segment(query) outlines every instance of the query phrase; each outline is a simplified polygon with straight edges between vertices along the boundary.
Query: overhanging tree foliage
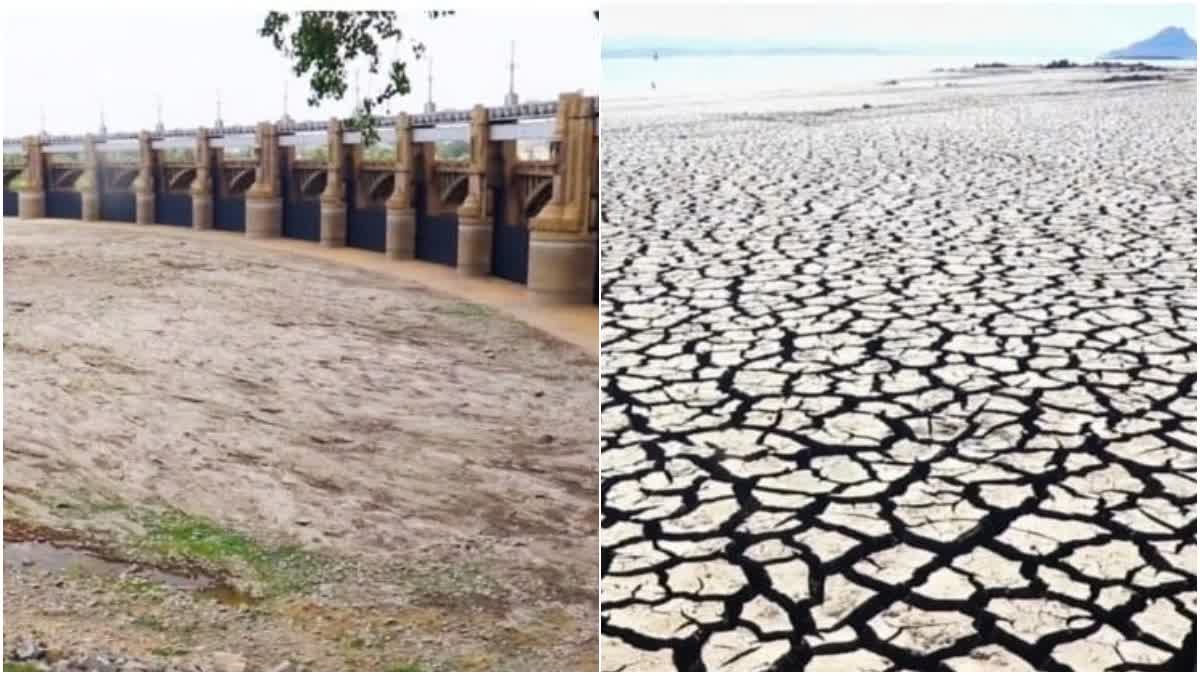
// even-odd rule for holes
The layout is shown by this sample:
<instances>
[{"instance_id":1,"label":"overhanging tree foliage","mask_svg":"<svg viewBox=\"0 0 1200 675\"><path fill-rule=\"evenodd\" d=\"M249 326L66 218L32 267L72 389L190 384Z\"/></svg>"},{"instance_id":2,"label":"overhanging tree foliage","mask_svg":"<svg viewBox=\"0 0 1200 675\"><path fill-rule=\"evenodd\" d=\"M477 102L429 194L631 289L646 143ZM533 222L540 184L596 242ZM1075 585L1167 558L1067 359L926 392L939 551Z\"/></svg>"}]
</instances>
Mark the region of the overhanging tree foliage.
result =
<instances>
[{"instance_id":1,"label":"overhanging tree foliage","mask_svg":"<svg viewBox=\"0 0 1200 675\"><path fill-rule=\"evenodd\" d=\"M425 51L424 43L406 37L397 20L397 13L386 11L323 11L279 12L268 12L259 31L260 36L270 38L275 48L293 61L292 70L297 76L309 76L310 94L307 99L308 106L315 106L325 100L340 100L345 97L348 87L347 65L365 56L368 72L377 75L384 60L381 56L381 47L390 41L409 41L414 61L422 58ZM405 60L397 58L386 63L387 85L380 93L366 96L356 103L350 126L363 132L365 141L369 143L379 138L371 117L376 107L396 96L407 94L411 89ZM453 15L453 11L433 10L425 13L431 18Z\"/></svg>"},{"instance_id":2,"label":"overhanging tree foliage","mask_svg":"<svg viewBox=\"0 0 1200 675\"><path fill-rule=\"evenodd\" d=\"M367 96L356 102L354 114L349 121L350 127L361 131L367 144L377 141L379 137L373 122L373 111L388 100L411 92L406 60L399 58L389 60L381 57L381 47L390 41L409 41L413 60L420 60L426 51L423 43L405 35L397 20L397 13L388 11L322 11L268 12L258 35L271 39L275 48L292 60L292 71L299 77L309 76L310 94L307 99L308 106L315 106L325 100L342 100L348 89L348 64L361 57L366 57L368 72L377 75L383 63L387 74L387 86L377 94ZM454 10L431 10L424 13L431 19L454 15ZM598 21L599 11L592 11L593 17Z\"/></svg>"}]
</instances>

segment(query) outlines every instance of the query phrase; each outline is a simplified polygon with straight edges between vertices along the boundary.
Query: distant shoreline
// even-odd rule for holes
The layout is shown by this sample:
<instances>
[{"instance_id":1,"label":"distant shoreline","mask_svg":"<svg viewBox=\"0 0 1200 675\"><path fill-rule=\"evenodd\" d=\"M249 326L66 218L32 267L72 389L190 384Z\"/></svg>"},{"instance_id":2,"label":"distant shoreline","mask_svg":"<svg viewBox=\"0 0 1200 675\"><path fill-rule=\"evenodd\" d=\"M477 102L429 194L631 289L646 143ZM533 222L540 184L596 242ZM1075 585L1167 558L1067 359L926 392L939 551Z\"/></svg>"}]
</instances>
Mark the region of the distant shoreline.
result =
<instances>
[{"instance_id":1,"label":"distant shoreline","mask_svg":"<svg viewBox=\"0 0 1200 675\"><path fill-rule=\"evenodd\" d=\"M828 56L845 55L875 55L882 56L893 55L893 53L871 48L840 48L794 47L732 48L725 49L703 48L670 48L656 49L640 48L613 48L601 50L601 59L649 58L707 56L767 56L822 55Z\"/></svg>"},{"instance_id":2,"label":"distant shoreline","mask_svg":"<svg viewBox=\"0 0 1200 675\"><path fill-rule=\"evenodd\" d=\"M601 59L642 59L692 57L763 56L867 56L894 57L914 56L913 54L872 49L850 50L845 49L795 48L732 49L726 50L669 48L660 50L637 48L623 49L601 50ZM1189 61L1194 59L1177 56L1097 57L1097 61ZM1013 64L1035 66L1044 64ZM963 55L963 58L971 58L971 55Z\"/></svg>"},{"instance_id":3,"label":"distant shoreline","mask_svg":"<svg viewBox=\"0 0 1200 675\"><path fill-rule=\"evenodd\" d=\"M703 96L717 89L726 97L758 92L789 91L828 92L884 86L962 86L962 77L980 77L1014 73L1032 74L1061 72L1096 73L1098 77L1136 75L1139 80L1151 79L1168 71L1196 72L1195 62L1186 60L1096 60L1093 56L1059 55L997 55L990 58L968 58L960 56L916 56L900 55L883 58L849 55L755 56L697 56L689 58L662 58L657 60L622 58L605 61L603 90L606 99L639 99L647 97ZM947 76L951 81L938 83Z\"/></svg>"},{"instance_id":4,"label":"distant shoreline","mask_svg":"<svg viewBox=\"0 0 1200 675\"><path fill-rule=\"evenodd\" d=\"M724 87L718 92L683 88L665 89L660 81L658 90L607 92L606 114L613 120L656 119L675 115L776 113L784 109L788 113L826 116L833 113L858 115L870 109L875 116L884 110L936 103L941 105L955 96L981 97L1070 92L1089 95L1106 95L1121 88L1176 84L1195 80L1195 67L1124 64L1083 63L1047 68L1042 64L1033 65L983 63L961 67L933 69L917 74L895 73L888 77L879 73L865 73L863 78L852 81L781 81L733 90Z\"/></svg>"}]
</instances>

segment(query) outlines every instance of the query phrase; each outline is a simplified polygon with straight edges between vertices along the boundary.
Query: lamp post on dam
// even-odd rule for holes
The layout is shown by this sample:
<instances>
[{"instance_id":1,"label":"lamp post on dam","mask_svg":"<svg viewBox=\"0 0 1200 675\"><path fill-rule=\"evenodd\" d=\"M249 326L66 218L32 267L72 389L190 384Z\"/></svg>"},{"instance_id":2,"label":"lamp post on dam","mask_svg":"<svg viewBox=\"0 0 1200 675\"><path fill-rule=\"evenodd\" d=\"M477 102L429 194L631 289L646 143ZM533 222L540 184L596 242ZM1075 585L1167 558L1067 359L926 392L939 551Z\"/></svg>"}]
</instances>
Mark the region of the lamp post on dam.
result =
<instances>
[{"instance_id":1,"label":"lamp post on dam","mask_svg":"<svg viewBox=\"0 0 1200 675\"><path fill-rule=\"evenodd\" d=\"M392 144L395 152L384 161L364 157L361 133L345 129L343 121L293 122L286 114L278 121L239 126L223 124L219 111L213 128L167 129L159 118L156 130L65 136L32 135L4 141L6 155L19 152L22 162L5 168L4 216L122 221L240 232L251 238L287 237L309 240L328 247L348 246L378 251L395 260L416 259L455 267L464 276L495 276L526 285L532 300L551 303L595 303L598 214L598 99L578 93L561 94L557 101L518 103L511 80L505 106L436 111L430 98L425 113L373 118L382 142ZM522 140L549 141L550 159L520 159L515 146ZM434 145L447 141L465 141L470 149L466 159L439 160ZM328 149L324 160L304 159L298 150L319 145ZM252 150L252 157L234 156L237 148ZM8 187L19 175L22 179L18 193Z\"/></svg>"}]
</instances>

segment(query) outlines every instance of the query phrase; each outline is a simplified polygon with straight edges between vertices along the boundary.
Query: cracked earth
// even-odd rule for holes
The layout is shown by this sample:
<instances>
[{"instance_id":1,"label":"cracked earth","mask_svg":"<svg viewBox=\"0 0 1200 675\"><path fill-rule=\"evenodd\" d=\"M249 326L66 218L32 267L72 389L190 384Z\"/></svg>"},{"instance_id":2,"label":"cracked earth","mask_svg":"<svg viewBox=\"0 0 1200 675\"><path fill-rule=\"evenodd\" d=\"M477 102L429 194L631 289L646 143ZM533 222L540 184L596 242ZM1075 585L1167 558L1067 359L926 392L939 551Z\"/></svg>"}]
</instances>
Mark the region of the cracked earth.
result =
<instances>
[{"instance_id":1,"label":"cracked earth","mask_svg":"<svg viewBox=\"0 0 1200 675\"><path fill-rule=\"evenodd\" d=\"M1194 78L1135 88L1054 85L1016 95L958 94L917 104L824 114L785 112L604 116L602 312L602 665L603 669L858 670L1194 670L1196 647L1196 98Z\"/></svg>"}]
</instances>

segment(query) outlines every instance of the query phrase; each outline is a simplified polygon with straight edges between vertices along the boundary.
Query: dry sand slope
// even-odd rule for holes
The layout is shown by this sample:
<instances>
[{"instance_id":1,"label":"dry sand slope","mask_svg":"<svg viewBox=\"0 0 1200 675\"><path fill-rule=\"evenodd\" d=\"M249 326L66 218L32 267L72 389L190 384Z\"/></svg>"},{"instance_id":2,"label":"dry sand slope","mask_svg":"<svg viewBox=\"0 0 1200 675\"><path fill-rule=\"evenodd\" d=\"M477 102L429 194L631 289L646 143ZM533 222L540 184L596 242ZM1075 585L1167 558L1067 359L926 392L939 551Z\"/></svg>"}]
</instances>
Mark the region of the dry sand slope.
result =
<instances>
[{"instance_id":1,"label":"dry sand slope","mask_svg":"<svg viewBox=\"0 0 1200 675\"><path fill-rule=\"evenodd\" d=\"M1194 668L1196 644L1195 82L1188 79L1140 88L1054 83L1013 96L974 89L900 107L821 115L805 113L606 115L604 131L602 313L602 666L606 669L722 669L845 670Z\"/></svg>"},{"instance_id":2,"label":"dry sand slope","mask_svg":"<svg viewBox=\"0 0 1200 675\"><path fill-rule=\"evenodd\" d=\"M278 642L248 646L253 634L224 648L249 655L251 667L270 667L294 649L316 667L384 667L402 661L462 668L585 666L595 660L596 359L481 307L438 296L378 275L254 248L239 239L171 229L7 221L5 225L5 477L6 539L17 524L66 530L121 557L167 551L195 555L242 586L269 596L278 577L255 557L249 575L235 565L251 552L295 545L325 562L258 609ZM133 598L74 615L45 610L63 590L9 567L6 571L6 636L39 629L64 648L100 634L135 651L159 648L120 618ZM391 651L338 638L277 627L272 616L293 611L301 602L313 625L326 609L407 644ZM209 531L174 511L238 532L255 543L209 537L213 550L169 538L180 531ZM205 637L174 637L180 648L201 652ZM429 615L411 625L400 619L417 610ZM220 625L192 627L198 636Z\"/></svg>"}]
</instances>

